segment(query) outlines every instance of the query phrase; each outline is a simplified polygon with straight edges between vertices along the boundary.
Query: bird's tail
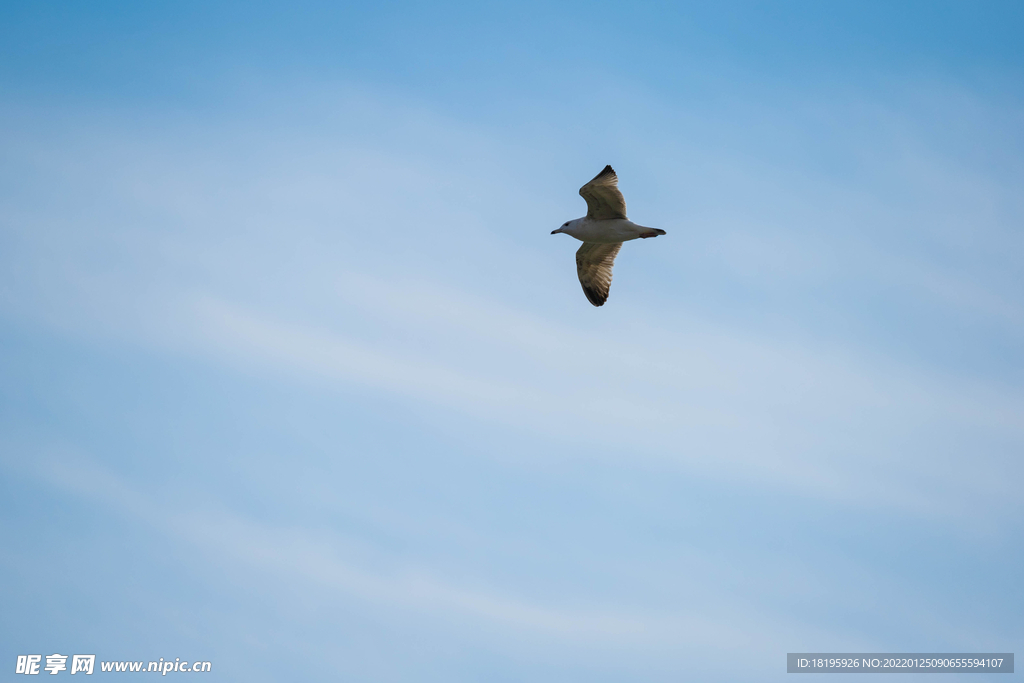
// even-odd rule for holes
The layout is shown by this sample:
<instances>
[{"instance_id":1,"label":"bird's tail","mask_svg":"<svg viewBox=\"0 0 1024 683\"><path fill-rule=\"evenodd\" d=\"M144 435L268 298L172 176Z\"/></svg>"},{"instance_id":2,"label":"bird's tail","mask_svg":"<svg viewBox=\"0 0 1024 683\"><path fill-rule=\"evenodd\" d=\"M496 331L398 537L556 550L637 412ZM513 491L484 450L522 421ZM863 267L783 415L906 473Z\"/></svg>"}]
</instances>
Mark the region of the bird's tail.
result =
<instances>
[{"instance_id":1,"label":"bird's tail","mask_svg":"<svg viewBox=\"0 0 1024 683\"><path fill-rule=\"evenodd\" d=\"M648 238L666 234L665 230L654 228L644 228L640 235L641 238Z\"/></svg>"}]
</instances>

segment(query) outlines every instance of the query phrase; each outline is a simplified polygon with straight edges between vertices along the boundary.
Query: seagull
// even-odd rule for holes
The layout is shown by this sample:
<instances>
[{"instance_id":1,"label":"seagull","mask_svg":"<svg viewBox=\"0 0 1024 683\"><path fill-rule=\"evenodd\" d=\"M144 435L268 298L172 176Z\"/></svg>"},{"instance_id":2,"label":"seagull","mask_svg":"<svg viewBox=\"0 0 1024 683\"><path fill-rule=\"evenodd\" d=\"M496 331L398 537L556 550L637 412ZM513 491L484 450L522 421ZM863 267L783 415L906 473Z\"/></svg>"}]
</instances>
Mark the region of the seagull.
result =
<instances>
[{"instance_id":1,"label":"seagull","mask_svg":"<svg viewBox=\"0 0 1024 683\"><path fill-rule=\"evenodd\" d=\"M579 193L586 201L588 208L587 216L566 222L550 234L565 233L583 242L576 254L576 259L579 279L587 299L596 307L604 305L609 295L614 260L624 241L640 238L649 238L667 234L664 230L637 225L627 219L625 201L617 185L619 179L611 166L607 165L597 176L580 188Z\"/></svg>"}]
</instances>

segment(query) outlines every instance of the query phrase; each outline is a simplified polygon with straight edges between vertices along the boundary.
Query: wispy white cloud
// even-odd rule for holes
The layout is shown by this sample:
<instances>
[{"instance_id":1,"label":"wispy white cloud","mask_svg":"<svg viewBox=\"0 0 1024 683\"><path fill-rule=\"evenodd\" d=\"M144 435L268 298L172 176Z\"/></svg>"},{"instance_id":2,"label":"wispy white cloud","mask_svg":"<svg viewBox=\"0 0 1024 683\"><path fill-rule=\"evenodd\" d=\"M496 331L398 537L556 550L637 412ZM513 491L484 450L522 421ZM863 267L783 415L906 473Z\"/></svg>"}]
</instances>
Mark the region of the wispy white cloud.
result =
<instances>
[{"instance_id":1,"label":"wispy white cloud","mask_svg":"<svg viewBox=\"0 0 1024 683\"><path fill-rule=\"evenodd\" d=\"M275 525L212 509L186 511L164 501L160 495L66 452L43 458L38 467L19 466L23 474L38 477L51 486L143 524L158 535L184 543L222 562L244 565L277 576L283 584L314 591L319 601L356 600L430 617L434 625L445 614L462 624L466 618L543 641L552 638L576 645L590 644L625 653L638 649L660 653L707 648L726 651L739 642L765 655L785 646L786 639L807 639L799 624L783 624L724 595L702 595L699 608L684 610L642 606L624 610L595 603L569 606L528 599L487 585L488 581L460 576L458 581L448 580L419 565L404 565L395 558L372 553L340 535L314 531L307 527ZM705 586L701 592L718 591L720 587Z\"/></svg>"},{"instance_id":2,"label":"wispy white cloud","mask_svg":"<svg viewBox=\"0 0 1024 683\"><path fill-rule=\"evenodd\" d=\"M1011 489L998 485L967 492L959 480L957 454L942 450L934 430L956 439L963 433L991 433L1019 443L1024 405L1015 395L949 378L923 376L880 359L862 359L821 349L770 344L690 321L686 333L663 330L638 321L627 336L605 336L599 347L585 334L483 301L473 302L453 292L431 292L429 286L401 287L376 281L358 289L363 305L373 307L377 316L403 326L404 337L451 347L427 357L408 345L373 347L352 335L284 323L212 299L199 302L194 327L208 350L225 359L284 371L304 380L350 383L448 407L468 415L562 438L626 448L629 456L698 470L716 477L754 479L809 495L893 506L931 515L964 515L983 498L997 509L1015 505ZM972 459L971 467L991 473L1007 467L1001 453ZM897 446L917 439L941 450L923 453ZM935 472L916 478L903 476L930 463ZM471 362L475 355L502 359L501 364ZM873 424L874 433L857 433L857 423ZM645 339L639 351L633 339Z\"/></svg>"}]
</instances>

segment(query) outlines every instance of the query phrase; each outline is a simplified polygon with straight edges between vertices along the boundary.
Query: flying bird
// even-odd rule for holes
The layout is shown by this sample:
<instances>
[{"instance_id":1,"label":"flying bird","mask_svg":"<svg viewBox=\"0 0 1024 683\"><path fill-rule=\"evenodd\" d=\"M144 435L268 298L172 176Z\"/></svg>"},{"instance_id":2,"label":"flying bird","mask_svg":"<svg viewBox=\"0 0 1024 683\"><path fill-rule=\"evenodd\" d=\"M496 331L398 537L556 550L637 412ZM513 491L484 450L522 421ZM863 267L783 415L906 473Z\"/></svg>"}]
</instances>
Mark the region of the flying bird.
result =
<instances>
[{"instance_id":1,"label":"flying bird","mask_svg":"<svg viewBox=\"0 0 1024 683\"><path fill-rule=\"evenodd\" d=\"M666 234L665 230L640 226L627 219L625 200L617 186L618 178L611 166L607 165L601 172L579 190L579 194L585 199L588 209L587 216L566 222L550 234L564 233L584 242L576 254L578 276L587 299L595 306L602 306L608 298L614 260L624 241L640 238L648 238Z\"/></svg>"}]
</instances>

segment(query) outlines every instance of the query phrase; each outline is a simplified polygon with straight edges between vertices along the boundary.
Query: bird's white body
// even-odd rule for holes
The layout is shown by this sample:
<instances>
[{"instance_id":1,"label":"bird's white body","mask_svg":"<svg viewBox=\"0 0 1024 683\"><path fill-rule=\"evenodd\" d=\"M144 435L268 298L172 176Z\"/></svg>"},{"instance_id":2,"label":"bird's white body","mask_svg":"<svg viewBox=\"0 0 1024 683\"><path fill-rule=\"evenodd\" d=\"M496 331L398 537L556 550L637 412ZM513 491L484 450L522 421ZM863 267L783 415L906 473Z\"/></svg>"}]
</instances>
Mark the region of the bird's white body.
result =
<instances>
[{"instance_id":1,"label":"bird's white body","mask_svg":"<svg viewBox=\"0 0 1024 683\"><path fill-rule=\"evenodd\" d=\"M618 218L599 220L584 217L570 221L563 227L555 231L567 234L581 241L607 244L618 243L656 234L652 233L652 229L638 225L627 219Z\"/></svg>"}]
</instances>

